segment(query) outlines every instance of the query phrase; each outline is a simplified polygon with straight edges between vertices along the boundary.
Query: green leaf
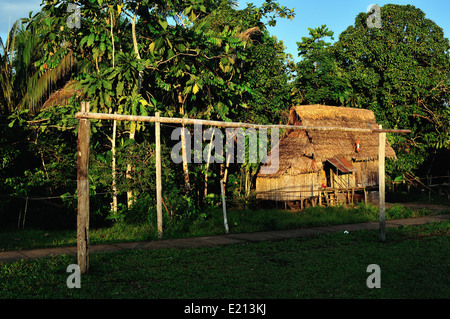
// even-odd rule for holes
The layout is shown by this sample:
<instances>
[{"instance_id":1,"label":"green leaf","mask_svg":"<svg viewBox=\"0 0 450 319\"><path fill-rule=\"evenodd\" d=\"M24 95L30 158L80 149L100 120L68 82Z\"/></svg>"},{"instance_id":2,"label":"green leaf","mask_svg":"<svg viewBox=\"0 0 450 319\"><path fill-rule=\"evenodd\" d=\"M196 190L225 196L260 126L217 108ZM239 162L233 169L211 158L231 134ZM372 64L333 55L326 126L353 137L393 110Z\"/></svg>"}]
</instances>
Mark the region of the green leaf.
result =
<instances>
[{"instance_id":1,"label":"green leaf","mask_svg":"<svg viewBox=\"0 0 450 319\"><path fill-rule=\"evenodd\" d=\"M168 59L172 58L175 54L172 49L169 49L167 53L167 59Z\"/></svg>"},{"instance_id":2,"label":"green leaf","mask_svg":"<svg viewBox=\"0 0 450 319\"><path fill-rule=\"evenodd\" d=\"M191 11L189 18L189 20L193 22L194 21L197 19L197 16L194 11Z\"/></svg>"},{"instance_id":3,"label":"green leaf","mask_svg":"<svg viewBox=\"0 0 450 319\"><path fill-rule=\"evenodd\" d=\"M79 44L82 49L83 46L87 41L89 37L90 36L87 36L83 37L83 38L80 42L80 44Z\"/></svg>"},{"instance_id":4,"label":"green leaf","mask_svg":"<svg viewBox=\"0 0 450 319\"><path fill-rule=\"evenodd\" d=\"M116 88L117 96L122 96L124 89L124 83L123 81L119 81L117 84Z\"/></svg>"},{"instance_id":5,"label":"green leaf","mask_svg":"<svg viewBox=\"0 0 450 319\"><path fill-rule=\"evenodd\" d=\"M153 53L155 49L155 42L152 42L149 46L150 53L153 54Z\"/></svg>"},{"instance_id":6,"label":"green leaf","mask_svg":"<svg viewBox=\"0 0 450 319\"><path fill-rule=\"evenodd\" d=\"M168 26L168 22L165 20L159 20L159 24L163 27L164 30L166 30Z\"/></svg>"},{"instance_id":7,"label":"green leaf","mask_svg":"<svg viewBox=\"0 0 450 319\"><path fill-rule=\"evenodd\" d=\"M102 83L104 88L108 90L112 90L112 85L110 81L103 80Z\"/></svg>"},{"instance_id":8,"label":"green leaf","mask_svg":"<svg viewBox=\"0 0 450 319\"><path fill-rule=\"evenodd\" d=\"M104 92L104 100L105 106L110 107L111 107L111 99L108 93Z\"/></svg>"},{"instance_id":9,"label":"green leaf","mask_svg":"<svg viewBox=\"0 0 450 319\"><path fill-rule=\"evenodd\" d=\"M94 42L95 38L95 34L93 33L91 33L88 37L87 45L88 47L92 46L92 45Z\"/></svg>"},{"instance_id":10,"label":"green leaf","mask_svg":"<svg viewBox=\"0 0 450 319\"><path fill-rule=\"evenodd\" d=\"M141 104L140 105L140 115L143 116L148 116L148 113L146 108L145 105Z\"/></svg>"},{"instance_id":11,"label":"green leaf","mask_svg":"<svg viewBox=\"0 0 450 319\"><path fill-rule=\"evenodd\" d=\"M188 6L190 7L185 8L184 13L186 15L188 15L192 10L192 6Z\"/></svg>"}]
</instances>

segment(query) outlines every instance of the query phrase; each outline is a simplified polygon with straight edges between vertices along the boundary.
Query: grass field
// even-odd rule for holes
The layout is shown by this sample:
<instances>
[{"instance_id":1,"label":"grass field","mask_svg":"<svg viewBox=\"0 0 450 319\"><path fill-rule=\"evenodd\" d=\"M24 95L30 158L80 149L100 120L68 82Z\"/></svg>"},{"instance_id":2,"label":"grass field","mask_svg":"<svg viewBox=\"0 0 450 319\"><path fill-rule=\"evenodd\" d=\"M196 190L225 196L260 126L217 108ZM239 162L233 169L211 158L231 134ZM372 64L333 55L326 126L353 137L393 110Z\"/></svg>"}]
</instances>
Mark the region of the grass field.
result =
<instances>
[{"instance_id":1,"label":"grass field","mask_svg":"<svg viewBox=\"0 0 450 319\"><path fill-rule=\"evenodd\" d=\"M0 263L0 299L177 299L181 300L200 299L272 299L448 299L450 295L450 246L449 237L450 221L425 225L387 229L387 242L379 242L378 231L360 231L347 234L342 233L274 242L267 242L211 248L147 251L133 251L91 254L89 274L82 276L80 289L67 287L68 265L76 263L76 256L61 256L28 261ZM315 207L300 213L267 210L249 211L230 210L227 216L232 233L376 221L378 217L378 208L370 206L361 205L355 208L335 207ZM20 230L0 232L0 246L2 250L11 250L72 245L76 245L75 231ZM224 233L222 213L218 211L194 220L165 221L165 238L174 238L220 234ZM118 223L110 227L90 230L91 244L147 240L156 239L156 231L151 224L136 224ZM386 212L387 219L415 217L431 214L428 210L415 211L396 204ZM372 264L379 265L381 272L381 289L369 289L366 284L368 276L367 267Z\"/></svg>"},{"instance_id":2,"label":"grass field","mask_svg":"<svg viewBox=\"0 0 450 319\"><path fill-rule=\"evenodd\" d=\"M291 229L306 227L378 221L378 207L362 204L353 208L341 207L312 207L302 212L297 212L274 210L228 210L228 222L231 233L237 233L272 230ZM0 251L76 245L76 224L73 230L60 231L35 229L0 231ZM203 217L192 219L171 220L167 218L164 222L164 238L178 238L215 235L224 233L223 215L221 210L216 210ZM121 222L108 227L99 228L90 230L90 244L98 244L153 240L157 238L157 230L154 223L131 223ZM433 213L426 210L412 210L400 205L396 205L386 211L386 220L393 219L424 216Z\"/></svg>"},{"instance_id":3,"label":"grass field","mask_svg":"<svg viewBox=\"0 0 450 319\"><path fill-rule=\"evenodd\" d=\"M0 298L76 298L100 299L104 298L197 299L259 299L348 298L367 299L396 298L407 299L450 298L450 243L449 238L450 221L417 226L411 226L387 230L388 242L379 242L377 231L360 231L347 234L342 233L274 242L266 242L211 248L147 251L131 251L115 253L99 253L90 255L90 273L81 277L81 288L69 289L65 283L69 275L66 271L68 265L76 262L76 257L61 256L37 260L6 263L0 263ZM369 275L366 268L371 264L379 265L381 272L381 289L369 289L365 283Z\"/></svg>"}]
</instances>

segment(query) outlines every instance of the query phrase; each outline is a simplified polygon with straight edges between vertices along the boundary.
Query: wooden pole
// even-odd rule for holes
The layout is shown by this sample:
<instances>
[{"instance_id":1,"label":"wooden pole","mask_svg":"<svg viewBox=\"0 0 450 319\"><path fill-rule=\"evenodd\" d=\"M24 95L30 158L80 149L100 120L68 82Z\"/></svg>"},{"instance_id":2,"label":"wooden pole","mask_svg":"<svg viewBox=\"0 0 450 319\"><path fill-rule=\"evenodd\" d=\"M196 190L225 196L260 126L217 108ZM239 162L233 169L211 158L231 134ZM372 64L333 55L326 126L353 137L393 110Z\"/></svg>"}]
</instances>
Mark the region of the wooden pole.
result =
<instances>
[{"instance_id":1,"label":"wooden pole","mask_svg":"<svg viewBox=\"0 0 450 319\"><path fill-rule=\"evenodd\" d=\"M156 120L155 124L155 128L156 150L156 186L157 208L157 218L158 238L161 239L163 234L162 221L162 193L161 170L161 155L160 132L160 122ZM155 117L157 119L159 119L159 112L156 112Z\"/></svg>"},{"instance_id":2,"label":"wooden pole","mask_svg":"<svg viewBox=\"0 0 450 319\"><path fill-rule=\"evenodd\" d=\"M88 171L89 163L90 141L90 121L86 119L79 120L78 134L77 175L78 212L77 217L77 251L78 265L82 274L87 273L89 266L89 186ZM89 102L81 102L81 111L89 112Z\"/></svg>"},{"instance_id":3,"label":"wooden pole","mask_svg":"<svg viewBox=\"0 0 450 319\"><path fill-rule=\"evenodd\" d=\"M28 204L29 197L27 195L26 200L24 214L22 222L22 229L24 229L25 219L26 221L26 216L27 212Z\"/></svg>"},{"instance_id":4,"label":"wooden pole","mask_svg":"<svg viewBox=\"0 0 450 319\"><path fill-rule=\"evenodd\" d=\"M332 131L350 131L354 132L377 133L385 132L402 133L410 133L410 130L379 129L369 128L366 129L362 128L336 127L303 126L299 125L264 125L248 123L230 122L216 121L195 119L183 118L159 117L157 121L156 117L148 116L140 116L116 114L95 113L83 112L79 112L74 115L78 119L87 119L110 120L128 121L147 122L154 122L158 121L162 123L177 124L194 124L212 126L221 127L238 128L271 129L277 128L282 129L307 130Z\"/></svg>"},{"instance_id":5,"label":"wooden pole","mask_svg":"<svg viewBox=\"0 0 450 319\"><path fill-rule=\"evenodd\" d=\"M386 241L385 216L385 153L386 133L380 133L379 136L379 159L378 157L379 163L379 219L380 237L381 241ZM379 125L380 129L382 128L382 125Z\"/></svg>"},{"instance_id":6,"label":"wooden pole","mask_svg":"<svg viewBox=\"0 0 450 319\"><path fill-rule=\"evenodd\" d=\"M208 197L207 196L208 188L208 172L211 154L214 136L214 132L216 132L213 130L211 135L210 144L209 144L207 160L205 166L206 166L205 168L204 187L204 198Z\"/></svg>"},{"instance_id":7,"label":"wooden pole","mask_svg":"<svg viewBox=\"0 0 450 319\"><path fill-rule=\"evenodd\" d=\"M382 181L379 186L380 196L380 229L382 241L385 237L385 207L384 203L385 191L385 148L386 132L399 133L411 133L411 130L399 129L382 129L381 125L377 128L370 128L328 127L311 126L293 125L264 125L247 123L229 122L204 120L184 118L177 118L159 117L159 114L154 117L148 116L139 116L115 114L94 113L90 113L88 109L82 109L81 112L76 113L75 116L78 119L90 119L124 121L149 122L157 122L156 129L158 136L159 136L159 123L184 124L192 124L205 125L226 128L244 128L267 129L281 129L304 130L327 131L343 131L373 133L379 133L380 146L379 149L379 180ZM162 221L158 221L161 223L158 227L161 235L162 234ZM160 168L157 163L157 169L160 175ZM331 176L333 185L335 181ZM160 166L160 154L158 162ZM157 143L159 146L159 137Z\"/></svg>"},{"instance_id":8,"label":"wooden pole","mask_svg":"<svg viewBox=\"0 0 450 319\"><path fill-rule=\"evenodd\" d=\"M319 190L319 206L322 206L322 190Z\"/></svg>"},{"instance_id":9,"label":"wooden pole","mask_svg":"<svg viewBox=\"0 0 450 319\"><path fill-rule=\"evenodd\" d=\"M222 200L223 212L224 220L225 232L228 233L229 233L229 228L227 220L226 205L225 198L224 187L223 180L220 180L221 191L222 195Z\"/></svg>"}]
</instances>

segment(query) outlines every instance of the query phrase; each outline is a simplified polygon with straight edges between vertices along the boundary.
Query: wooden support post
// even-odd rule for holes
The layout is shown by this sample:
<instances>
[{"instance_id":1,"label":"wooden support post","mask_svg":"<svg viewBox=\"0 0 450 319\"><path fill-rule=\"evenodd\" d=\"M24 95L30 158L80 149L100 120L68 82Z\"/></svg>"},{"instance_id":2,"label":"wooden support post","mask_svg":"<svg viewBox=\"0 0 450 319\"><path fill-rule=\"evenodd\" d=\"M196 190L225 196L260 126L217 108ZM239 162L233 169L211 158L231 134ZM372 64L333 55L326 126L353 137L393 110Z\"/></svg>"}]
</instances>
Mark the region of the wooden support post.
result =
<instances>
[{"instance_id":1,"label":"wooden support post","mask_svg":"<svg viewBox=\"0 0 450 319\"><path fill-rule=\"evenodd\" d=\"M160 132L160 122L158 121L159 117L159 112L156 112L155 117L157 120L155 123L155 128L156 150L156 186L157 208L157 218L158 238L161 239L163 234L162 221L162 193L161 170L161 155Z\"/></svg>"},{"instance_id":2,"label":"wooden support post","mask_svg":"<svg viewBox=\"0 0 450 319\"><path fill-rule=\"evenodd\" d=\"M340 206L338 197L337 193L336 188L334 188L334 206L339 206L339 204Z\"/></svg>"},{"instance_id":3,"label":"wooden support post","mask_svg":"<svg viewBox=\"0 0 450 319\"><path fill-rule=\"evenodd\" d=\"M226 205L225 198L225 194L223 180L220 180L221 191L222 195L222 202L223 210L224 222L225 232L228 233L229 233L229 228L227 220Z\"/></svg>"},{"instance_id":4,"label":"wooden support post","mask_svg":"<svg viewBox=\"0 0 450 319\"><path fill-rule=\"evenodd\" d=\"M79 120L78 136L77 171L77 184L78 204L77 227L77 251L78 265L82 274L87 273L89 266L89 183L88 174L90 145L90 121L86 119ZM81 112L89 113L89 102L81 102Z\"/></svg>"},{"instance_id":5,"label":"wooden support post","mask_svg":"<svg viewBox=\"0 0 450 319\"><path fill-rule=\"evenodd\" d=\"M429 186L428 191L428 200L430 203L431 199L431 189L430 185L432 185L432 176L427 176L428 186Z\"/></svg>"},{"instance_id":6,"label":"wooden support post","mask_svg":"<svg viewBox=\"0 0 450 319\"><path fill-rule=\"evenodd\" d=\"M29 197L27 195L26 200L24 214L22 222L22 229L24 229L24 225L25 223L26 217L28 206Z\"/></svg>"},{"instance_id":7,"label":"wooden support post","mask_svg":"<svg viewBox=\"0 0 450 319\"><path fill-rule=\"evenodd\" d=\"M385 216L385 153L386 133L379 133L379 154L378 158L379 162L379 219L380 237L381 241L386 241ZM380 130L383 125L379 125Z\"/></svg>"},{"instance_id":8,"label":"wooden support post","mask_svg":"<svg viewBox=\"0 0 450 319\"><path fill-rule=\"evenodd\" d=\"M320 188L319 193L319 206L322 206L322 191Z\"/></svg>"}]
</instances>

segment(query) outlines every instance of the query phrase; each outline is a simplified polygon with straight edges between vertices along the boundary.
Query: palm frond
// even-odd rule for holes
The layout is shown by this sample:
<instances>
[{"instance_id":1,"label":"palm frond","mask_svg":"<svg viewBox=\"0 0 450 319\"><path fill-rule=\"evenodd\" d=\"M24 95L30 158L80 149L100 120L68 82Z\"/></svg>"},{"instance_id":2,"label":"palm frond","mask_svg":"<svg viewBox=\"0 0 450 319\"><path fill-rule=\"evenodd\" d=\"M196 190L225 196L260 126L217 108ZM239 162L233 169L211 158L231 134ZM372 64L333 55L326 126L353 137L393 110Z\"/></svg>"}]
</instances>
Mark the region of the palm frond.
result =
<instances>
[{"instance_id":1,"label":"palm frond","mask_svg":"<svg viewBox=\"0 0 450 319\"><path fill-rule=\"evenodd\" d=\"M6 43L0 38L0 42L2 50L2 53L0 53L0 78L1 82L0 87L1 91L0 94L0 98L1 112L8 113L13 110L13 68L14 50L16 37L18 28L20 24L19 20L14 23L12 27L9 31L7 36Z\"/></svg>"},{"instance_id":2,"label":"palm frond","mask_svg":"<svg viewBox=\"0 0 450 319\"><path fill-rule=\"evenodd\" d=\"M61 79L68 75L68 74L76 64L76 60L73 55L73 51L69 50L65 56L61 60L59 64L55 68L44 71L39 70L35 72L28 82L27 94L21 102L21 107L25 109L26 105L33 113L37 112L45 97L50 95L52 87Z\"/></svg>"}]
</instances>

